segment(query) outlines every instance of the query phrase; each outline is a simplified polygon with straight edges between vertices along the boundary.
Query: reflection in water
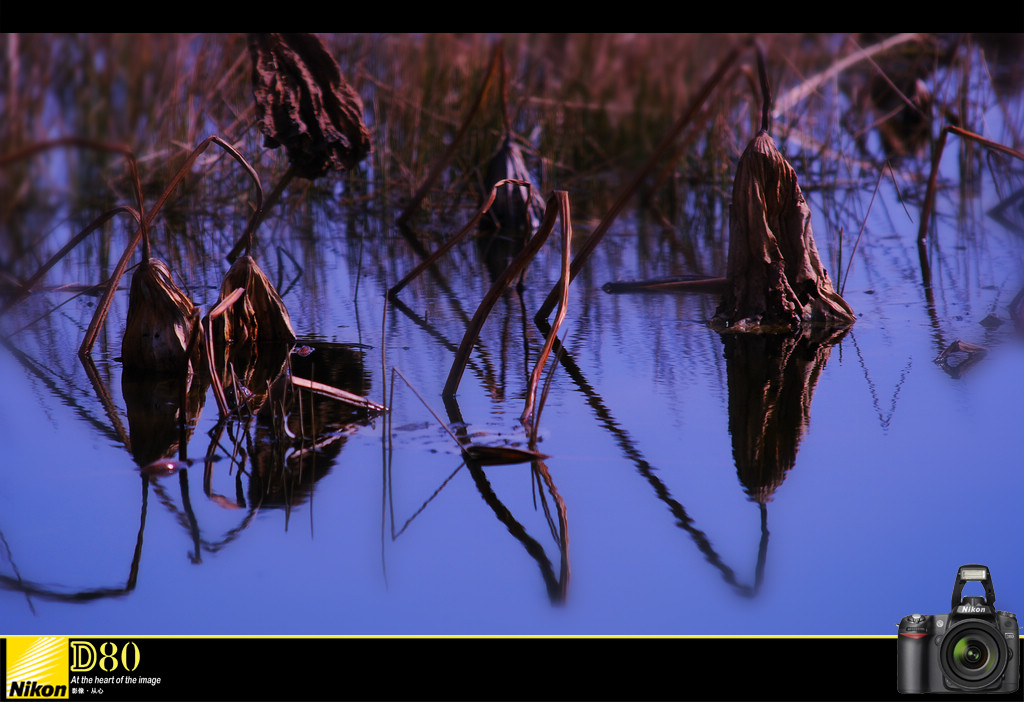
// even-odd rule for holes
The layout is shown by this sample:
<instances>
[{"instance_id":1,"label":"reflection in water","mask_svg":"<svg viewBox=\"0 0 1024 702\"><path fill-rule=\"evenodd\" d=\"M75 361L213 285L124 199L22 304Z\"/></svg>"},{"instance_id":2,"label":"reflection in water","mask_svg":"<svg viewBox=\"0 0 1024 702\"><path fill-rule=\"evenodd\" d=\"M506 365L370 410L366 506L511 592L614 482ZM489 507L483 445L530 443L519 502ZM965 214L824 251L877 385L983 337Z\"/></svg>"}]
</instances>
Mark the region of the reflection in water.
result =
<instances>
[{"instance_id":1,"label":"reflection in water","mask_svg":"<svg viewBox=\"0 0 1024 702\"><path fill-rule=\"evenodd\" d=\"M0 575L0 585L5 589L24 593L30 608L35 613L32 598L73 603L85 603L99 599L122 596L135 589L137 581L141 556L148 501L149 479L143 474L142 479L142 504L136 542L129 568L129 576L124 585L78 589L74 588L64 588L48 583L39 583L22 577L6 540L0 531L0 542L3 546L5 559L12 565L14 576Z\"/></svg>"},{"instance_id":2,"label":"reflection in water","mask_svg":"<svg viewBox=\"0 0 1024 702\"><path fill-rule=\"evenodd\" d=\"M314 393L290 392L277 394L272 388L269 401L263 404L256 427L249 484L249 503L257 505L290 508L311 498L315 483L327 474L346 442L348 432L367 418L367 411ZM364 364L364 355L361 349L341 344L316 343L299 346L288 358L292 375L346 390L362 396L369 394L371 380Z\"/></svg>"},{"instance_id":3,"label":"reflection in water","mask_svg":"<svg viewBox=\"0 0 1024 702\"><path fill-rule=\"evenodd\" d=\"M538 562L550 600L554 603L562 603L566 599L569 579L568 524L565 505L556 488L544 461L539 458L531 462L531 476L535 483L545 516L553 537L558 545L560 557L560 566L557 577L550 560L541 544L532 537L497 496L486 477L484 466L480 461L466 459L466 463L476 486L484 500L513 536L522 543L528 554ZM466 425L454 398L446 398L446 404L452 424L465 429ZM554 526L544 491L545 486L555 504L558 521L557 530Z\"/></svg>"},{"instance_id":4,"label":"reflection in water","mask_svg":"<svg viewBox=\"0 0 1024 702\"><path fill-rule=\"evenodd\" d=\"M315 482L328 473L352 429L366 421L369 412L320 395L273 391L274 384L257 359L299 376L364 396L369 388L369 376L363 364L363 351L355 346L314 343L298 346L293 354L253 353L232 356L237 361L251 361L240 368L241 376L253 384L244 391L239 373L228 367L235 397L257 398L256 390L263 386L261 410L243 417L240 404L236 416L222 419L211 432L204 462L203 493L215 506L243 509L237 525L215 540L205 535L191 497L188 467L196 462L187 458L187 446L202 407L207 385L194 376L147 376L125 372L121 380L128 422L127 433L110 395L90 359L83 357L83 366L109 418L106 432L125 446L139 467L142 486L140 517L127 580L123 585L79 588L36 582L19 571L14 554L0 532L1 554L10 565L14 575L0 575L0 587L25 593L31 609L33 598L80 603L127 594L136 588L151 491L188 536L192 547L187 556L192 563L202 564L202 552L215 553L239 537L262 507L290 508L311 500ZM213 491L214 468L224 435L229 435L234 499L229 499ZM31 358L21 355L24 366L32 370Z\"/></svg>"},{"instance_id":5,"label":"reflection in water","mask_svg":"<svg viewBox=\"0 0 1024 702\"><path fill-rule=\"evenodd\" d=\"M724 359L699 358L687 353L693 341L717 343L709 331L690 325L696 315L681 308L638 320L633 315L646 312L619 299L615 304L601 301L592 282L611 279L635 266L645 278L677 272L720 273L724 262L728 201L722 197L722 175L737 152L730 109L724 109L713 133L694 130L693 146L686 159L673 163L673 181L666 194L687 202L661 229L652 225L649 209L639 208L606 238L576 284L587 291L573 298L573 331L594 344L576 357L559 348L559 362L570 378L557 376L556 392L566 391L572 401L548 414L549 432L561 440L575 433L613 440L611 470L624 469L620 477L633 484L655 521L652 544L668 530L669 545L646 556L651 569L625 574L615 572L619 564L609 557L597 566L596 579L608 582L586 583L587 589L599 592L622 577L654 581L678 569L660 567L667 563L727 584L715 588L727 597L759 594L765 617L759 622L724 626L753 627L765 633L790 622L784 602L759 589L765 569L768 536L767 506L792 468L807 431L811 398L836 339L730 336L723 339ZM31 301L47 307L47 312L17 337L18 350L9 350L32 385L26 405L45 409L63 429L69 416L87 437L76 446L86 458L103 462L103 476L149 464L155 458L192 455L171 472L159 478L141 471L112 479L129 491L121 518L108 524L127 541L119 547L109 544L114 562L107 570L41 573L44 536L34 530L36 521L30 505L16 505L3 516L26 528L25 542L9 520L6 527L7 544L0 535L3 587L25 595L77 601L124 594L136 586L147 507L154 504L158 514L149 516L149 562L163 558L159 542L171 540L170 560L188 566L172 544L186 540L190 558L198 564L243 535L258 540L261 532L249 528L265 507L275 508L263 528L273 530L289 520L296 505L313 515L313 499L319 500L318 524L324 521L327 494L334 496L343 446L350 461L373 438L351 436L367 417L329 399L276 382L290 374L315 374L318 380L363 394L368 386L359 350L350 347L352 377L322 373L326 356L344 357L346 352L317 344L311 356L282 352L235 348L219 364L232 412L221 423L207 411L202 431L196 431L204 393L196 403L190 385L187 400L172 386L121 376L120 364L109 362L117 352L97 354L100 373L88 362L84 380L73 353L92 304L84 297L63 300L64 292L51 291ZM921 272L935 272L913 285L918 270L912 235L904 236L904 219L913 218L927 170L927 142L919 143L920 130L896 134L906 155L877 180L883 158L894 153L886 133L927 104L918 88L918 66L933 72L925 78L935 102L925 110L935 132L945 115L942 106L963 106L964 127L986 126L985 134L1009 143L1010 132L1019 133L1019 81L1005 102L990 99L992 85L1000 96L999 65L991 64L993 79L976 80L961 64L933 71L931 58L923 54L924 61L897 71L896 56L875 56L879 69L865 63L863 71L846 70L803 107L780 117L779 126L787 134L788 151L801 159L801 172L810 172L808 195L827 204L814 210L829 223L821 253L836 270L852 272L847 285L867 312L868 324L862 332L850 333L887 446L903 448L918 437L908 433L910 422L893 421L896 406L912 420L947 392L946 378L929 362L955 339L983 342L990 349L996 346L973 323L997 304L1000 310L1021 284L1011 262L1019 252L1019 238L1000 239L1003 230L1014 235L1024 230L1019 163L1009 163L965 145L959 155L951 148L943 181L952 187L940 191L933 228L922 256ZM446 232L465 222L467 200L460 189L474 177L457 167L445 188L434 190L432 208L416 223L417 233L394 227L389 214L411 188L404 187L445 143L448 126L442 128L434 146L395 118L396 108L409 97L407 89L392 94L378 88L392 83L381 79L394 62L381 60L367 48L363 89L375 99L366 103L378 126L389 125L366 171L348 175L344 181L323 179L283 200L280 216L268 219L261 238L260 260L272 260L273 252L291 257L298 271L290 292L282 291L302 314L305 333L330 336L355 330L364 338L359 316L375 325L386 284L400 278ZM533 562L522 566L530 585L543 585L553 602L565 600L569 576L567 513L554 482L568 498L588 476L571 468L582 464L569 450L548 461L530 463L539 505L531 510L528 500L516 502L503 490L502 473L520 468L495 468L453 463L427 490L443 491L450 481L472 479L470 504L479 507L477 493L487 506L466 528L489 528L497 551L503 546L521 557L520 546L531 556L541 574L541 583L534 581ZM401 367L416 366L416 381L429 391L439 369L446 368L486 284L486 267L467 264L467 249L462 249L433 266L403 300L393 299L385 311L385 342L369 368L380 372L385 344L389 361ZM60 236L76 232L75 217L90 218L100 206L93 184L119 178L110 168L90 162L70 163L74 171L65 177L58 172L51 174L75 199L59 208L65 194L27 175L9 191L27 194L17 206L6 202L9 246L4 262L24 281L39 261L62 243ZM168 203L160 248L196 298L212 295L223 274L218 263L229 236L223 224L248 203L239 195L237 174L210 186L208 173L202 189L191 185L180 203ZM538 339L523 297L510 294L503 299L469 360L471 389L463 403L467 416L495 425L518 400ZM603 148L589 152L623 167L622 172L560 158L577 147L551 149L547 130L537 133L546 165L544 188L568 187L587 215L575 223L590 229L628 165L647 155L648 139L664 127L644 124L636 141L602 139L593 127L603 119L599 111L566 109L564 101L552 100L559 106L557 142L577 132ZM658 372L640 381L678 395L671 403L687 403L686 412L702 412L701 421L685 427L684 438L630 424L660 407L654 403L634 413L627 400L609 407L606 399L622 397L618 386L631 382L632 360L623 349L649 349ZM760 513L760 547L756 558L745 550L740 562L727 562L732 529L718 534L699 514L720 509L734 497L743 513L753 517L748 495ZM117 228L105 232L99 245L79 248L63 270L54 272L51 283L96 280L96 272L112 268L111 252L125 234ZM685 630L718 626L712 614L693 617L677 603L687 600L676 591L665 601L650 600L633 627ZM702 500L684 488L687 468L708 460L730 484L734 470L740 482ZM147 143L146 153L161 155L178 143L194 143L193 139L168 138L147 125L115 131L138 136L132 143ZM247 74L244 81L216 79L225 90L213 103L244 108L253 102ZM235 548L229 560L238 565L235 575L262 572L273 550L257 549L251 559ZM804 541L793 537L780 544L777 534L774 555L793 562L817 558ZM912 106L883 95L868 103L872 79L881 72L891 77ZM685 394L691 387L667 373L666 366L698 375L714 387L713 398ZM1020 404L1012 392L984 395L978 372L956 390L970 390L980 401L1007 401L1010 413ZM368 630L418 627L416 618L399 621L387 606L366 615L377 618ZM70 97L57 108L69 118L64 124L92 133L84 111L70 108L75 85L60 84ZM991 189L998 204L987 221L976 216L985 203L973 189L972 173L984 175L986 199ZM31 476L42 499L49 499L51 479L66 474L66 466L52 466ZM491 277L497 276L517 249L515 240L506 240L512 251L500 252L494 239L481 260L495 254ZM853 541L846 557L872 559L878 547L871 534ZM311 598L308 610L317 627L349 626L342 617L322 618L322 602ZM857 89L848 132L836 127L836 119L851 104L839 92L852 83ZM855 583L839 583L827 604L840 612ZM530 275L536 286L553 275L553 261L538 260ZM279 172L280 162L257 149L259 173ZM149 166L148 187L159 186L164 158L156 157ZM32 457L34 436L18 437L15 458ZM730 439L708 441L700 432L710 416L714 431L728 430ZM934 336L935 352L921 355L916 345L922 332ZM873 183L881 198L888 191L888 210L867 206ZM728 418L718 415L717 390L728 384ZM462 111L455 100L457 109L422 120L447 125ZM273 585L288 594L302 578L283 575ZM500 633L510 617L495 616L478 624ZM499 573L510 566L496 557L493 563L474 563L469 566ZM522 599L532 608L537 598L545 608L548 600L530 586ZM1019 298L1011 305L1014 320L1024 329L1024 307ZM609 494L606 486L590 484L586 488L615 503L621 496ZM349 530L328 534L327 549L352 536ZM156 540L152 530L169 514L171 527ZM588 540L573 536L578 576L581 551ZM198 44L225 43L228 53L243 46L223 37ZM134 111L112 109L95 114L127 119ZM850 367L834 376L850 392ZM932 488L937 495L948 488L937 470ZM1023 75L1019 59L1002 64L1016 76ZM832 426L816 426L815 433L843 430L845 419ZM405 158L404 143L416 144L417 158ZM149 620L125 621L120 624L145 630ZM204 73L197 71L204 97L211 94ZM729 450L725 441L731 441L732 458L705 458ZM96 104L93 92L81 91L84 105ZM982 382L985 370L997 359L993 353L979 368ZM144 483L140 506L136 500L136 476ZM353 592L340 582L329 597ZM51 52L53 38L32 41ZM958 408L939 404L937 408L959 417ZM404 530L401 518L392 529L392 540ZM792 504L786 509L811 510L814 504ZM53 92L42 83L36 83L40 97ZM204 111L211 124L230 123ZM525 625L544 627L542 614ZM992 469L992 475L1009 480L1009 472ZM884 353L884 362L873 368L869 362ZM154 116L178 114L174 109L154 112ZM538 100L528 106L537 112L545 103ZM665 614L688 618L679 625ZM836 574L822 568L822 582ZM110 444L120 456L108 461ZM860 160L851 138L863 146ZM70 41L82 51L90 42ZM346 515L354 521L366 516L360 512ZM894 520L878 529L904 526ZM368 39L366 47L390 43ZM243 90L231 89L232 81L244 83ZM185 607L183 622L196 615ZM855 521L847 519L836 528L847 528ZM425 448L412 441L411 453ZM576 511L574 528L584 523ZM116 338L114 325L103 332ZM347 47L349 40L336 39L335 44ZM657 436L641 442L640 433ZM155 106L172 102L141 101ZM202 102L188 102L203 112ZM601 612L584 612L598 620ZM1007 323L999 334L1011 334ZM445 575L459 579L460 570ZM443 543L433 546L441 550L451 547ZM664 339L684 342L669 346ZM758 529L751 525L748 541ZM64 485L65 496L75 488ZM842 481L841 472L829 480ZM73 224L57 226L65 218ZM587 404L578 408L577 396ZM489 242L477 237L482 248Z\"/></svg>"},{"instance_id":6,"label":"reflection in water","mask_svg":"<svg viewBox=\"0 0 1024 702\"><path fill-rule=\"evenodd\" d=\"M828 360L832 346L841 339L846 330L809 329L795 335L773 334L723 334L729 399L729 431L732 438L734 459L740 480L751 499L763 505L768 502L795 463L799 444L809 424L811 398L818 379Z\"/></svg>"},{"instance_id":7,"label":"reflection in water","mask_svg":"<svg viewBox=\"0 0 1024 702\"><path fill-rule=\"evenodd\" d=\"M759 505L762 535L755 577L754 593L762 583L767 544L767 504L795 463L800 442L810 422L810 408L813 391L830 355L832 348L848 331L811 327L796 334L722 334L725 351L729 404L729 432L732 438L734 459L739 479L749 497Z\"/></svg>"},{"instance_id":8,"label":"reflection in water","mask_svg":"<svg viewBox=\"0 0 1024 702\"><path fill-rule=\"evenodd\" d=\"M530 446L530 454L516 449L509 449L517 455L515 459L496 461L476 458L471 448L492 449L479 452L486 457L501 452L501 447L473 445L457 402L453 396L444 399L451 423L458 434L445 427L463 449L463 461L404 523L399 529L395 526L392 479L390 458L394 455L390 440L390 425L388 431L389 441L384 476L384 500L383 511L390 514L392 541L396 540L412 522L465 466L468 470L480 494L499 520L537 562L551 602L557 604L564 603L567 597L570 571L568 548L568 522L565 503L557 489L541 454L537 453L534 444ZM509 464L522 463L527 455L534 456L530 462L532 484L535 489L534 508L539 499L545 519L559 552L560 563L557 574L551 561L541 543L533 537L497 495L486 475L487 466L500 463L502 472L512 470ZM545 490L555 504L556 516L552 516ZM431 413L440 421L432 409Z\"/></svg>"},{"instance_id":9,"label":"reflection in water","mask_svg":"<svg viewBox=\"0 0 1024 702\"><path fill-rule=\"evenodd\" d=\"M563 603L567 598L570 571L568 549L568 524L564 502L559 494L543 461L537 460L531 463L531 474L536 482L543 510L553 537L558 545L560 564L557 575L543 546L527 532L525 528L499 498L488 481L483 465L476 461L468 460L466 464L477 488L486 503L514 537L521 542L529 555L536 560L552 603ZM554 524L543 488L547 489L555 503L558 525Z\"/></svg>"},{"instance_id":10,"label":"reflection in water","mask_svg":"<svg viewBox=\"0 0 1024 702\"><path fill-rule=\"evenodd\" d=\"M586 402L594 412L602 427L609 432L626 457L653 488L658 499L665 503L676 520L676 524L689 535L710 564L720 571L722 578L742 596L753 597L759 590L766 560L768 536L766 508L761 504L761 531L757 562L755 568L755 580L753 586L741 583L733 570L719 555L707 534L698 528L682 503L672 495L667 485L658 477L656 467L650 464L632 437L616 420L600 395L586 379L574 358L556 341L553 351L576 385L586 397ZM544 324L540 323L545 334Z\"/></svg>"},{"instance_id":11,"label":"reflection in water","mask_svg":"<svg viewBox=\"0 0 1024 702\"><path fill-rule=\"evenodd\" d=\"M237 370L234 362L227 363L222 371L223 377L230 378L231 396L237 399L237 417L223 419L213 431L206 455L203 488L207 497L221 508L246 510L240 529L244 527L261 507L280 507L289 515L291 509L312 499L315 484L329 472L352 430L369 420L371 412L316 393L301 391L290 382L291 377L302 378L362 396L368 395L370 383L362 349L350 345L316 342L298 344L281 355L276 346L232 351L232 359L241 362ZM216 491L214 485L214 467L224 434L228 436L230 462L226 474L232 477L231 499ZM216 551L238 534L237 528L225 540L207 547Z\"/></svg>"},{"instance_id":12,"label":"reflection in water","mask_svg":"<svg viewBox=\"0 0 1024 702\"><path fill-rule=\"evenodd\" d=\"M492 285L506 269L511 261L521 252L529 235L529 232L511 232L505 229L482 231L475 241L477 252L483 261ZM519 281L520 286L525 275L525 270Z\"/></svg>"},{"instance_id":13,"label":"reflection in water","mask_svg":"<svg viewBox=\"0 0 1024 702\"><path fill-rule=\"evenodd\" d=\"M533 537L497 495L486 475L485 466L478 461L466 458L453 473L449 475L399 529L395 525L390 467L385 474L385 493L386 511L390 514L391 528L390 533L392 541L396 540L415 519L464 467L468 469L475 485L486 503L513 537L520 541L529 555L537 561L550 601L556 604L564 603L567 597L570 572L568 545L568 522L565 504L556 487L545 463L539 459L531 462L531 477L552 537L556 542L559 555L559 567L557 573L543 545ZM554 503L556 515L552 516L545 490ZM504 466L499 469L507 472L510 467Z\"/></svg>"},{"instance_id":14,"label":"reflection in water","mask_svg":"<svg viewBox=\"0 0 1024 702\"><path fill-rule=\"evenodd\" d=\"M176 374L159 375L143 372L132 372L125 368L122 375L122 392L127 414L129 438L128 447L137 465L146 466L161 458L184 457L187 444L205 402L207 387L196 375L189 373L183 378Z\"/></svg>"}]
</instances>

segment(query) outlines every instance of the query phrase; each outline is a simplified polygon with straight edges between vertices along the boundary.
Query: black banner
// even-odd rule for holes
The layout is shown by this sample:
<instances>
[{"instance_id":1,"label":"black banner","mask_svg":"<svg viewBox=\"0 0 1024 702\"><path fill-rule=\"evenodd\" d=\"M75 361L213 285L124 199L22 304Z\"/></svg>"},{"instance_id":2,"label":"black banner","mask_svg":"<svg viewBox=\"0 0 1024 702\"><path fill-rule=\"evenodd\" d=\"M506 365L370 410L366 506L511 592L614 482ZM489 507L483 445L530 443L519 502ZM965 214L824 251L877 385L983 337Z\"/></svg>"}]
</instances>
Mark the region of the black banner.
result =
<instances>
[{"instance_id":1,"label":"black banner","mask_svg":"<svg viewBox=\"0 0 1024 702\"><path fill-rule=\"evenodd\" d=\"M872 638L619 638L585 637L558 638L370 637L365 638L155 637L9 637L0 644L5 664L2 699L65 699L101 702L184 700L662 700L852 700L923 699L932 695L901 696L896 689L896 636ZM42 658L48 649L55 657L56 678L16 679L10 674L22 657ZM981 698L1022 700L1021 689L1014 694L985 694ZM933 697L949 701L960 696L946 694Z\"/></svg>"}]
</instances>

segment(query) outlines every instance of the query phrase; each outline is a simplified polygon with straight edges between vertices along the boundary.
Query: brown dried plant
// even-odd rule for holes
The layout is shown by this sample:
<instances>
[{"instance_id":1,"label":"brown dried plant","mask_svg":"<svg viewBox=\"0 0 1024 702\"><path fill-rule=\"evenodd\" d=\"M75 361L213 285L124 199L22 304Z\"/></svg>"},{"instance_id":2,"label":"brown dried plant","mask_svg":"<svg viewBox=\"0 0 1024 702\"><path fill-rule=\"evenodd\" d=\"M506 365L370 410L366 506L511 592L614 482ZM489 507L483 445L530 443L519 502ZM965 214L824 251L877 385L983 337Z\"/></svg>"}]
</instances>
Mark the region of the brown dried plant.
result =
<instances>
[{"instance_id":1,"label":"brown dried plant","mask_svg":"<svg viewBox=\"0 0 1024 702\"><path fill-rule=\"evenodd\" d=\"M242 289L245 293L225 312L224 338L234 343L277 341L292 342L296 339L289 314L280 295L250 254L246 254L237 259L231 266L226 274L221 286L220 301L224 301L235 289Z\"/></svg>"},{"instance_id":2,"label":"brown dried plant","mask_svg":"<svg viewBox=\"0 0 1024 702\"><path fill-rule=\"evenodd\" d=\"M196 307L192 300L176 286L166 263L156 258L148 258L140 264L133 274L129 294L129 304L125 329L122 339L122 363L127 368L151 371L177 373L186 367L188 350L196 330Z\"/></svg>"},{"instance_id":3,"label":"brown dried plant","mask_svg":"<svg viewBox=\"0 0 1024 702\"><path fill-rule=\"evenodd\" d=\"M306 33L253 33L246 36L252 69L251 77L257 128L264 138L264 146L274 149L284 146L290 165L268 197L267 210L273 205L295 177L313 180L331 171L351 170L370 153L372 146L370 132L363 120L363 104L359 95L346 81L338 64L317 36ZM244 237L239 239L226 258L233 262L243 249L249 250L250 244ZM262 216L261 212L253 214L253 222Z\"/></svg>"},{"instance_id":4,"label":"brown dried plant","mask_svg":"<svg viewBox=\"0 0 1024 702\"><path fill-rule=\"evenodd\" d=\"M801 191L795 170L778 150L770 134L772 110L772 92L768 81L763 52L759 45L757 54L762 94L762 112L761 129L740 157L733 184L726 289L712 325L723 331L796 331L808 323L832 327L848 326L856 320L852 309L835 289L818 253L811 226L811 212Z\"/></svg>"}]
</instances>

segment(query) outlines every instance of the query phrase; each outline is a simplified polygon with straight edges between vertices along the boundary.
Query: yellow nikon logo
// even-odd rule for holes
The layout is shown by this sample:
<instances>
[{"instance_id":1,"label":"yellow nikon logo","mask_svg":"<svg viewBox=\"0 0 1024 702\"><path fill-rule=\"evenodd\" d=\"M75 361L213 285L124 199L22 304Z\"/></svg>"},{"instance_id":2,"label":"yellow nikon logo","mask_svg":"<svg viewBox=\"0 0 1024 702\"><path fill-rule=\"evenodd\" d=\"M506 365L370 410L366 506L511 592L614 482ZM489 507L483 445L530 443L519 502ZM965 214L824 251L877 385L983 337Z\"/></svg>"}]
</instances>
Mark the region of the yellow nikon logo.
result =
<instances>
[{"instance_id":1,"label":"yellow nikon logo","mask_svg":"<svg viewBox=\"0 0 1024 702\"><path fill-rule=\"evenodd\" d=\"M8 699L69 699L68 676L68 641L65 637L53 636L37 636L33 637L7 637L7 656L6 679L9 686L6 691Z\"/></svg>"}]
</instances>

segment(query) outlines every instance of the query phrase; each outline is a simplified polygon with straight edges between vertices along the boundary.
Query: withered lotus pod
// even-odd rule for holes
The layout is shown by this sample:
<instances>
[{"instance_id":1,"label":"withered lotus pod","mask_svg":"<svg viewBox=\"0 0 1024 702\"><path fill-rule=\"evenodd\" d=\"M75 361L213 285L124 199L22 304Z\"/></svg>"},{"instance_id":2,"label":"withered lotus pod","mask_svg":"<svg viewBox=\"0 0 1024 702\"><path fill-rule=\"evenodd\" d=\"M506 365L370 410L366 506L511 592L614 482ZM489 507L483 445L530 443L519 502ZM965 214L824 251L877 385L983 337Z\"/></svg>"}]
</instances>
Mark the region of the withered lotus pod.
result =
<instances>
[{"instance_id":1,"label":"withered lotus pod","mask_svg":"<svg viewBox=\"0 0 1024 702\"><path fill-rule=\"evenodd\" d=\"M330 169L340 170L352 168L370 152L370 134L362 119L363 105L358 93L346 83L337 63L315 35L304 33L264 33L248 35L248 45L253 68L252 78L258 125L265 138L265 146L273 149L283 144L297 175L310 179L323 175Z\"/></svg>"},{"instance_id":2,"label":"withered lotus pod","mask_svg":"<svg viewBox=\"0 0 1024 702\"><path fill-rule=\"evenodd\" d=\"M187 354L195 323L193 302L173 282L170 271L165 263L157 259L149 258L136 269L131 281L126 327L122 340L122 362L126 368L162 372L184 372L187 368Z\"/></svg>"},{"instance_id":3,"label":"withered lotus pod","mask_svg":"<svg viewBox=\"0 0 1024 702\"><path fill-rule=\"evenodd\" d=\"M726 291L713 323L716 327L733 331L775 331L796 330L806 323L835 327L848 326L856 320L852 309L835 290L818 254L811 228L811 213L798 184L795 171L780 153L770 135L763 130L747 147L739 161L733 187Z\"/></svg>"},{"instance_id":4,"label":"withered lotus pod","mask_svg":"<svg viewBox=\"0 0 1024 702\"><path fill-rule=\"evenodd\" d=\"M224 338L235 343L244 342L293 342L296 338L287 310L279 294L273 285L251 256L246 255L238 258L229 269L221 286L220 299L224 299L238 287L246 291L224 314Z\"/></svg>"}]
</instances>

